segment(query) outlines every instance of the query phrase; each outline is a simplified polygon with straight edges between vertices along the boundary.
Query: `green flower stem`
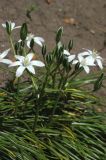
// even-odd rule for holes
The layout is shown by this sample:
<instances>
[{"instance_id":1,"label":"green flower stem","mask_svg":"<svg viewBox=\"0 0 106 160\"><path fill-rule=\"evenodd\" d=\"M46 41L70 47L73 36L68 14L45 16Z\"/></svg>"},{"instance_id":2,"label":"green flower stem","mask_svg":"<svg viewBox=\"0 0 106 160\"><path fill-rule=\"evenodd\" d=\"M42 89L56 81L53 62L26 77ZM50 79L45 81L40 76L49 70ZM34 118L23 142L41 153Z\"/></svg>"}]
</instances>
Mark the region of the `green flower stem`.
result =
<instances>
[{"instance_id":1,"label":"green flower stem","mask_svg":"<svg viewBox=\"0 0 106 160\"><path fill-rule=\"evenodd\" d=\"M75 72L74 70L70 76L69 75L70 80L74 80L72 79L76 78L77 74L78 76L79 74L83 69L84 68L80 68ZM70 77L71 77L71 78L70 79Z\"/></svg>"},{"instance_id":2,"label":"green flower stem","mask_svg":"<svg viewBox=\"0 0 106 160\"><path fill-rule=\"evenodd\" d=\"M60 89L62 84L64 80L65 70L62 71L62 74L60 69L60 77L61 77L58 85L58 89Z\"/></svg>"},{"instance_id":3,"label":"green flower stem","mask_svg":"<svg viewBox=\"0 0 106 160\"><path fill-rule=\"evenodd\" d=\"M15 57L16 54L13 42L11 35L9 35L9 39L13 52Z\"/></svg>"},{"instance_id":4,"label":"green flower stem","mask_svg":"<svg viewBox=\"0 0 106 160\"><path fill-rule=\"evenodd\" d=\"M57 99L53 108L51 118L50 116L50 121L49 125L51 125L53 118L53 117L55 114L59 100L61 96L60 97L61 90L59 90L59 95Z\"/></svg>"},{"instance_id":5,"label":"green flower stem","mask_svg":"<svg viewBox=\"0 0 106 160\"><path fill-rule=\"evenodd\" d=\"M63 81L63 76L61 76L58 86L58 89L62 88L61 87L61 85Z\"/></svg>"},{"instance_id":6,"label":"green flower stem","mask_svg":"<svg viewBox=\"0 0 106 160\"><path fill-rule=\"evenodd\" d=\"M56 77L56 73L54 73L54 75L52 77L52 87L55 88Z\"/></svg>"},{"instance_id":7,"label":"green flower stem","mask_svg":"<svg viewBox=\"0 0 106 160\"><path fill-rule=\"evenodd\" d=\"M37 124L39 116L39 105L37 103L36 108L36 114L35 114L33 126L32 131L35 132L36 127L37 129Z\"/></svg>"},{"instance_id":8,"label":"green flower stem","mask_svg":"<svg viewBox=\"0 0 106 160\"><path fill-rule=\"evenodd\" d=\"M49 75L49 71L47 71L45 79L40 92L40 97L44 94L44 90L46 86L48 79Z\"/></svg>"},{"instance_id":9,"label":"green flower stem","mask_svg":"<svg viewBox=\"0 0 106 160\"><path fill-rule=\"evenodd\" d=\"M39 100L38 98L35 104L36 113L35 114L34 121L32 129L32 130L34 133L37 126L37 123L39 115ZM35 82L35 80L33 76L29 73L31 78L34 90L34 93L37 89L38 91L38 88Z\"/></svg>"},{"instance_id":10,"label":"green flower stem","mask_svg":"<svg viewBox=\"0 0 106 160\"><path fill-rule=\"evenodd\" d=\"M30 73L30 75L32 81L33 87L36 91L38 88L38 87L35 82L34 78Z\"/></svg>"},{"instance_id":11,"label":"green flower stem","mask_svg":"<svg viewBox=\"0 0 106 160\"><path fill-rule=\"evenodd\" d=\"M44 92L44 89L47 82L48 77L46 74L45 80L41 89L39 96L36 101L35 104L36 113L34 119L33 127L32 128L33 132L35 132L36 127L37 129L37 124L39 116L39 107L41 102L41 98ZM34 89L37 90L38 90L38 88L36 84L33 76L31 74L31 78L33 85Z\"/></svg>"},{"instance_id":12,"label":"green flower stem","mask_svg":"<svg viewBox=\"0 0 106 160\"><path fill-rule=\"evenodd\" d=\"M19 104L18 100L19 94L19 86L20 78L16 78L14 81L13 85L15 85L16 82L17 84L17 88L16 95L15 100L16 98L15 109L15 117L17 117L17 115Z\"/></svg>"},{"instance_id":13,"label":"green flower stem","mask_svg":"<svg viewBox=\"0 0 106 160\"><path fill-rule=\"evenodd\" d=\"M57 72L55 71L59 70L59 68L60 64L56 64L58 65L52 70L50 74L52 78L52 83L53 81L52 85L53 89L55 87L56 79ZM53 73L54 73L54 74L53 75Z\"/></svg>"},{"instance_id":14,"label":"green flower stem","mask_svg":"<svg viewBox=\"0 0 106 160\"><path fill-rule=\"evenodd\" d=\"M69 74L69 71L63 79L62 86L61 88L62 90L67 82Z\"/></svg>"},{"instance_id":15,"label":"green flower stem","mask_svg":"<svg viewBox=\"0 0 106 160\"><path fill-rule=\"evenodd\" d=\"M44 93L45 86L46 86L49 74L49 72L47 72L44 82L40 91L39 97L38 98L36 102L36 112L34 120L33 128L33 132L35 132L36 127L37 129L37 124L39 116L39 108L40 104L42 101L42 97Z\"/></svg>"}]
</instances>

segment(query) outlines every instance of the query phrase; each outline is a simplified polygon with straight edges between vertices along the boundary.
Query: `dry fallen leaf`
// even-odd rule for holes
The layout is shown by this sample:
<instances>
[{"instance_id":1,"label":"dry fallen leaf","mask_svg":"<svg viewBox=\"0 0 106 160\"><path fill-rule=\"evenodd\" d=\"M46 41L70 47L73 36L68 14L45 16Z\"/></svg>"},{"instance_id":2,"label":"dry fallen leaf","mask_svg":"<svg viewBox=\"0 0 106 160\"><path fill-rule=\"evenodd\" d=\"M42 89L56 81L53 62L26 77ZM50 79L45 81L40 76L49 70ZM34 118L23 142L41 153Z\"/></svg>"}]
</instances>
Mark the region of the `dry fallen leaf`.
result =
<instances>
[{"instance_id":1,"label":"dry fallen leaf","mask_svg":"<svg viewBox=\"0 0 106 160\"><path fill-rule=\"evenodd\" d=\"M95 34L95 31L92 29L90 29L90 33Z\"/></svg>"},{"instance_id":2,"label":"dry fallen leaf","mask_svg":"<svg viewBox=\"0 0 106 160\"><path fill-rule=\"evenodd\" d=\"M64 18L64 23L73 25L77 25L79 23L73 18Z\"/></svg>"}]
</instances>

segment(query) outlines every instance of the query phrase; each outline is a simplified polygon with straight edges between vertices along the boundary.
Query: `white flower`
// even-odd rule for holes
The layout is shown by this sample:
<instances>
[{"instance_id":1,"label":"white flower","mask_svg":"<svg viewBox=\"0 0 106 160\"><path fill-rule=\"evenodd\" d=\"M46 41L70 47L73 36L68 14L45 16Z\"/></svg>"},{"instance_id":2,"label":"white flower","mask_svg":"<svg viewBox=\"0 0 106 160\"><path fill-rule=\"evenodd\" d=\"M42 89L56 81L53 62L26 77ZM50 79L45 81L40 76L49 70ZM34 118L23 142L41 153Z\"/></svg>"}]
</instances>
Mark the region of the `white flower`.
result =
<instances>
[{"instance_id":1,"label":"white flower","mask_svg":"<svg viewBox=\"0 0 106 160\"><path fill-rule=\"evenodd\" d=\"M80 67L83 67L86 73L88 74L90 71L89 66L95 66L95 65L93 61L89 61L89 57L84 58L83 56L79 55L78 56L78 60L74 60L73 63L74 64L75 64L79 62L80 64L79 68Z\"/></svg>"},{"instance_id":2,"label":"white flower","mask_svg":"<svg viewBox=\"0 0 106 160\"><path fill-rule=\"evenodd\" d=\"M64 50L63 53L65 55L70 56L70 53L66 50Z\"/></svg>"},{"instance_id":3,"label":"white flower","mask_svg":"<svg viewBox=\"0 0 106 160\"><path fill-rule=\"evenodd\" d=\"M96 62L97 64L100 68L101 69L103 69L102 61L103 61L102 57L98 55L100 54L96 53L98 52L94 50L93 51L89 50L87 50L84 52L78 54L82 56L87 56L90 63L92 60L92 62Z\"/></svg>"},{"instance_id":4,"label":"white flower","mask_svg":"<svg viewBox=\"0 0 106 160\"><path fill-rule=\"evenodd\" d=\"M36 43L42 47L42 43L44 43L44 39L41 37L36 37L32 34L31 33L29 34L28 35L26 39L27 43L27 45L30 49L30 43L32 39L33 39L35 43Z\"/></svg>"},{"instance_id":5,"label":"white flower","mask_svg":"<svg viewBox=\"0 0 106 160\"><path fill-rule=\"evenodd\" d=\"M6 50L4 52L0 53L0 62L7 64L11 64L12 62L12 61L8 59L4 59L4 57L6 57L8 53L10 50L10 49Z\"/></svg>"},{"instance_id":6,"label":"white flower","mask_svg":"<svg viewBox=\"0 0 106 160\"><path fill-rule=\"evenodd\" d=\"M8 24L11 30L11 31L18 28L21 28L21 26L16 26L15 28L15 23L10 21L7 21ZM6 28L6 23L5 23L1 25L4 26L2 27Z\"/></svg>"},{"instance_id":7,"label":"white flower","mask_svg":"<svg viewBox=\"0 0 106 160\"><path fill-rule=\"evenodd\" d=\"M38 67L42 67L46 65L42 62L37 60L33 60L31 59L35 56L34 55L33 53L29 53L28 55L24 57L25 56L16 55L15 58L19 61L16 61L11 64L10 65L9 67L19 66L17 70L16 71L16 77L20 77L23 73L26 68L30 73L35 74L35 70L33 66L34 65Z\"/></svg>"},{"instance_id":8,"label":"white flower","mask_svg":"<svg viewBox=\"0 0 106 160\"><path fill-rule=\"evenodd\" d=\"M65 51L64 49L63 54L67 56L68 60L68 62L72 62L75 58L75 55L70 55L70 52L66 50Z\"/></svg>"}]
</instances>

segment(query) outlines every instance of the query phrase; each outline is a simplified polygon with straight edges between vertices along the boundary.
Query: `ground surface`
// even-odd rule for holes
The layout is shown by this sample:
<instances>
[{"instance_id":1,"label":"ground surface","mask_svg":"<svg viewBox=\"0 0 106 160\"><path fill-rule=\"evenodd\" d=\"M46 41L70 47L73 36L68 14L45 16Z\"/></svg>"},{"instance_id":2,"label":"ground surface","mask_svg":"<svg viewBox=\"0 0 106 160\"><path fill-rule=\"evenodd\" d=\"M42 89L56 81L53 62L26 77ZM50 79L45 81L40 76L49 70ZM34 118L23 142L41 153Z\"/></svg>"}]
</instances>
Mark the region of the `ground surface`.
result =
<instances>
[{"instance_id":1,"label":"ground surface","mask_svg":"<svg viewBox=\"0 0 106 160\"><path fill-rule=\"evenodd\" d=\"M23 24L21 23L26 21L29 25L29 31L33 32L36 36L40 36L44 37L45 40L48 45L48 50L53 47L55 35L55 31L61 26L65 27L64 28L64 32L63 41L67 44L68 40L73 39L74 41L74 48L75 52L79 51L83 48L95 49L101 52L101 55L106 58L106 0L0 0L0 24L1 24L7 20L10 20L16 22L17 26ZM0 51L7 49L8 45L5 33L1 25L0 30ZM26 16L26 12L31 6L35 6L36 10L31 14L32 16L32 21L29 20ZM6 74L6 73L2 73L1 78L1 84Z\"/></svg>"}]
</instances>

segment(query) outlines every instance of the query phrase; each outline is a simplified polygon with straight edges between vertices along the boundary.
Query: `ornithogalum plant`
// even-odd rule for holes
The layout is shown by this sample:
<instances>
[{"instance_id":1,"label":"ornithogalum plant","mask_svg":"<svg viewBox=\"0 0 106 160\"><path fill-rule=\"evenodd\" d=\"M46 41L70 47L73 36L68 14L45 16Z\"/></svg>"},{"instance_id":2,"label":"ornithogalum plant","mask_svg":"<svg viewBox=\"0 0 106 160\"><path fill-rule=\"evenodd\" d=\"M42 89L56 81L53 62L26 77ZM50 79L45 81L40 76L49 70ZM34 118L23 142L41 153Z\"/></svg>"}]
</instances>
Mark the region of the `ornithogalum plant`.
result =
<instances>
[{"instance_id":1,"label":"ornithogalum plant","mask_svg":"<svg viewBox=\"0 0 106 160\"><path fill-rule=\"evenodd\" d=\"M56 160L54 159L63 160L102 160L104 155L106 159L105 150L105 145L104 140L106 127L103 120L104 116L98 115L97 111L95 107L104 105L103 100L102 102L92 94L105 85L102 83L105 78L103 66L104 61L97 51L93 50L85 49L77 54L71 54L71 50L73 49L73 40L69 41L68 45L62 43L63 27L59 28L56 35L56 43L53 49L48 52L46 46L45 41L43 38L28 32L27 24L23 22L22 26L15 26L15 22L8 21L2 25L6 31L11 45L8 49L0 53L0 63L4 63L8 67L4 69L11 73L11 80L4 84L6 86L0 88L0 128L0 156L2 160L41 160ZM13 38L13 33L15 29L19 29L20 35L19 40ZM83 85L94 84L92 91L90 91ZM35 46L38 45L41 47L41 55L37 53ZM5 58L10 51L10 58ZM94 74L94 68L97 68ZM93 75L89 73L93 71Z\"/></svg>"}]
</instances>

